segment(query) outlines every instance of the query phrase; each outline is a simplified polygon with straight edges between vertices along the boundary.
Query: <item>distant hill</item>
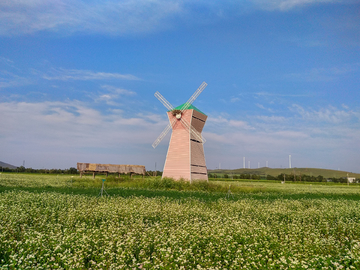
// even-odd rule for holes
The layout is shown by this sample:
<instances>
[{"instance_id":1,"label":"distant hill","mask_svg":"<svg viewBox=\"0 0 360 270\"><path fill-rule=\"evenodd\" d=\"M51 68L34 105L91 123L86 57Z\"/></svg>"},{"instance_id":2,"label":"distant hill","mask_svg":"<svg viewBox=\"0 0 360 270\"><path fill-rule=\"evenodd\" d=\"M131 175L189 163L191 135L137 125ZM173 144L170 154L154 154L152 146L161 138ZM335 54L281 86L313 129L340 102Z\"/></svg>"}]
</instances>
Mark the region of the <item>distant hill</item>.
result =
<instances>
[{"instance_id":1,"label":"distant hill","mask_svg":"<svg viewBox=\"0 0 360 270\"><path fill-rule=\"evenodd\" d=\"M334 178L347 177L347 173L351 177L360 178L360 174L343 171L325 169L313 168L271 168L263 167L256 169L245 169L223 170L208 170L208 173L225 174L234 174L238 175L241 174L245 174L266 175L277 176L281 174L293 174L294 172L298 175L300 174L304 175L317 176L321 175L325 178Z\"/></svg>"},{"instance_id":2,"label":"distant hill","mask_svg":"<svg viewBox=\"0 0 360 270\"><path fill-rule=\"evenodd\" d=\"M18 167L16 166L14 166L10 164L3 162L0 161L0 167L4 168L15 169Z\"/></svg>"}]
</instances>

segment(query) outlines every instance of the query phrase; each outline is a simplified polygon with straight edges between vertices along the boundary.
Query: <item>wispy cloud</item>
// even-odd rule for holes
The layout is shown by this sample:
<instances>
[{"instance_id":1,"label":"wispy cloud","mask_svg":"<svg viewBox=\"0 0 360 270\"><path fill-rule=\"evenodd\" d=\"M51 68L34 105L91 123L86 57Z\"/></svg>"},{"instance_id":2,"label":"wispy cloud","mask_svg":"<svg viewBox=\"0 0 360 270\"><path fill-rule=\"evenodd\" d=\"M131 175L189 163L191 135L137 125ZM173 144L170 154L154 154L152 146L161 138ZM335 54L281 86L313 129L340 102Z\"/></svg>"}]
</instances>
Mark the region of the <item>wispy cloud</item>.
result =
<instances>
[{"instance_id":1,"label":"wispy cloud","mask_svg":"<svg viewBox=\"0 0 360 270\"><path fill-rule=\"evenodd\" d=\"M26 159L27 166L35 168L63 168L76 167L76 162L87 162L121 164L136 164L154 167L154 160L158 162L159 168L163 164L166 154L168 136L155 152L151 145L167 123L164 116L145 111L141 114L126 115L123 106L115 109L110 109L103 113L99 110L94 108L93 104L72 100L67 100L60 102L47 101L43 102L0 102L1 124L7 128L0 129L1 146L0 159L10 161L14 164L19 164L19 153L21 153L21 161Z\"/></svg>"},{"instance_id":2,"label":"wispy cloud","mask_svg":"<svg viewBox=\"0 0 360 270\"><path fill-rule=\"evenodd\" d=\"M50 1L42 0L26 0L0 1L0 35L10 35L29 34L43 31L47 31L65 34L79 33L99 33L111 35L128 35L158 31L170 28L180 21L194 21L196 16L196 23L210 22L216 19L222 19L231 16L237 16L245 9L260 9L268 11L288 11L296 8L318 4L338 3L340 0L251 0L234 2L230 0L222 1L204 1L178 0L169 1L165 0L125 0L121 1L113 0L105 1L95 0L91 1L69 0ZM206 11L199 15L198 10Z\"/></svg>"},{"instance_id":3,"label":"wispy cloud","mask_svg":"<svg viewBox=\"0 0 360 270\"><path fill-rule=\"evenodd\" d=\"M1 150L9 153L13 151L18 151L20 146L28 153L34 146L36 150L33 154L39 153L50 147L54 152L49 155L55 157L57 152L61 152L65 149L71 153L76 153L75 149L79 149L83 147L96 147L104 149L119 149L126 146L141 144L148 144L150 150L152 140L158 136L158 132L154 127L154 123L150 123L146 118L139 116L133 116L127 117L123 115L122 110L110 110L106 115L95 109L89 104L78 101L48 102L16 102L0 103L0 112L2 125L6 126L6 129L0 129L0 133L1 143L7 147Z\"/></svg>"},{"instance_id":4,"label":"wispy cloud","mask_svg":"<svg viewBox=\"0 0 360 270\"><path fill-rule=\"evenodd\" d=\"M266 10L272 10L287 11L296 8L312 5L327 3L339 3L340 1L338 0L252 0L252 2L256 4L259 7ZM341 1L343 2L351 2L349 1Z\"/></svg>"},{"instance_id":5,"label":"wispy cloud","mask_svg":"<svg viewBox=\"0 0 360 270\"><path fill-rule=\"evenodd\" d=\"M157 28L164 28L168 26L165 20L181 11L180 1L150 0L145 0L135 1L131 0L119 1L114 0L106 1L99 1L61 0L57 1L35 0L24 1L18 0L2 2L0 4L0 23L1 27L0 34L6 35L23 34L32 33L42 31L57 31L61 30L66 33L81 32L104 33L114 35L118 35L135 33L150 32Z\"/></svg>"},{"instance_id":6,"label":"wispy cloud","mask_svg":"<svg viewBox=\"0 0 360 270\"><path fill-rule=\"evenodd\" d=\"M0 113L3 125L8 128L0 129L0 135L2 146L2 153L12 153L21 151L25 159L38 160L37 164L29 166L69 167L79 162L146 164L150 160L154 160L154 155L159 155L165 160L167 145L166 141L161 144L162 150L152 151L151 144L168 122L162 114L142 113L124 116L124 107L108 110L105 115L90 104L78 101L69 100L60 102L7 102L0 103ZM340 129L334 124L343 119L348 120L354 113L343 106L341 110L334 107L319 110L307 109L297 105L290 108L297 114L306 118L325 121L326 125L320 128L317 122L304 124L298 117L291 118L291 125L286 124L287 120L282 117L273 116L265 117L252 117L251 125L246 121L238 119L233 119L229 116L210 117L205 126L204 135L207 140L205 148L209 165L213 167L219 162L218 157L223 154L224 162L235 168L241 167L239 161L243 156L253 155L270 161L271 166L279 166L281 159L275 157L280 156L286 157L290 153L306 159L309 153L321 157L320 152L337 152L336 158L329 158L317 163L311 163L315 166L331 167L338 158L349 154L357 158L359 152L358 139L360 135L359 129L352 125L346 125ZM256 124L255 119L268 122L266 130L260 129ZM134 95L119 88L119 93ZM344 153L340 152L345 146L350 149ZM42 161L40 157L33 158L40 155L46 159Z\"/></svg>"},{"instance_id":7,"label":"wispy cloud","mask_svg":"<svg viewBox=\"0 0 360 270\"><path fill-rule=\"evenodd\" d=\"M209 117L208 122L213 125L217 125L218 127L233 128L249 130L254 128L250 126L249 125L247 122L239 120L232 119L228 119L221 116L217 116L219 117Z\"/></svg>"},{"instance_id":8,"label":"wispy cloud","mask_svg":"<svg viewBox=\"0 0 360 270\"><path fill-rule=\"evenodd\" d=\"M262 115L260 116L256 116L256 118L262 121L267 122L282 122L286 121L286 118L282 116L266 116Z\"/></svg>"},{"instance_id":9,"label":"wispy cloud","mask_svg":"<svg viewBox=\"0 0 360 270\"><path fill-rule=\"evenodd\" d=\"M293 104L291 108L289 109L299 114L303 119L312 121L325 122L336 124L345 123L349 121L354 117L358 118L358 117L357 113L351 110L345 108L342 110L332 106L330 106L326 108L321 108L318 110L310 109L306 109L301 106L297 104Z\"/></svg>"},{"instance_id":10,"label":"wispy cloud","mask_svg":"<svg viewBox=\"0 0 360 270\"><path fill-rule=\"evenodd\" d=\"M14 61L8 58L4 57L0 57L0 89L3 88L14 87L28 85L32 83L32 80L24 74L21 70L16 67Z\"/></svg>"},{"instance_id":11,"label":"wispy cloud","mask_svg":"<svg viewBox=\"0 0 360 270\"><path fill-rule=\"evenodd\" d=\"M117 100L124 96L132 96L136 95L136 92L116 87L109 85L102 85L101 88L105 90L106 90L106 92L102 92L98 95L94 97L93 98L95 102L104 102L108 105L114 106L118 106Z\"/></svg>"},{"instance_id":12,"label":"wispy cloud","mask_svg":"<svg viewBox=\"0 0 360 270\"><path fill-rule=\"evenodd\" d=\"M278 131L273 133L272 135L275 136L279 136L283 138L292 139L296 138L301 139L309 137L309 134L306 134L305 132L289 130L284 130L286 131Z\"/></svg>"},{"instance_id":13,"label":"wispy cloud","mask_svg":"<svg viewBox=\"0 0 360 270\"><path fill-rule=\"evenodd\" d=\"M121 95L125 95L132 96L130 95L135 95L137 94L133 91L128 90L121 88L116 87L109 85L102 85L101 88L107 90L112 93L118 96Z\"/></svg>"},{"instance_id":14,"label":"wispy cloud","mask_svg":"<svg viewBox=\"0 0 360 270\"><path fill-rule=\"evenodd\" d=\"M129 74L113 73L97 71L73 69L55 68L48 68L44 71L36 69L24 70L17 67L12 60L0 56L0 63L3 67L0 66L0 88L7 88L39 83L39 80L54 81L91 81L96 80L110 82L116 80L142 80L135 75ZM129 95L134 94L133 92L108 85L103 85L102 88L114 93L124 95Z\"/></svg>"},{"instance_id":15,"label":"wispy cloud","mask_svg":"<svg viewBox=\"0 0 360 270\"><path fill-rule=\"evenodd\" d=\"M306 91L302 92L292 93L290 93L294 91L289 91L288 93L274 92L268 92L262 91L264 92L260 92L253 94L254 101L256 101L255 106L259 108L272 114L281 110L283 106L287 106L292 103L296 100L300 102L309 98L316 96L317 94L313 92L311 93L307 93Z\"/></svg>"},{"instance_id":16,"label":"wispy cloud","mask_svg":"<svg viewBox=\"0 0 360 270\"><path fill-rule=\"evenodd\" d=\"M353 63L355 64L350 64L337 67L321 68L312 68L312 69L301 72L287 74L285 77L292 80L312 82L323 81L327 82L330 81L337 79L342 76L359 71L360 63Z\"/></svg>"},{"instance_id":17,"label":"wispy cloud","mask_svg":"<svg viewBox=\"0 0 360 270\"><path fill-rule=\"evenodd\" d=\"M74 80L80 80L84 81L89 80L107 80L111 79L132 80L140 80L139 78L133 75L129 74L112 73L102 72L96 72L88 70L65 69L61 68L57 69L52 68L48 73L41 75L43 79L50 80L59 80L63 81ZM34 71L34 73L39 73L38 71Z\"/></svg>"},{"instance_id":18,"label":"wispy cloud","mask_svg":"<svg viewBox=\"0 0 360 270\"><path fill-rule=\"evenodd\" d=\"M9 65L13 65L14 61L13 61L10 59L4 57L0 57L0 63L4 63Z\"/></svg>"},{"instance_id":19,"label":"wispy cloud","mask_svg":"<svg viewBox=\"0 0 360 270\"><path fill-rule=\"evenodd\" d=\"M274 112L274 110L270 108L267 108L261 104L257 104L259 103L255 104L258 108L271 112Z\"/></svg>"},{"instance_id":20,"label":"wispy cloud","mask_svg":"<svg viewBox=\"0 0 360 270\"><path fill-rule=\"evenodd\" d=\"M15 74L14 73L3 70L1 71L0 72L0 89L3 88L14 87L27 85L32 83L31 79Z\"/></svg>"},{"instance_id":21,"label":"wispy cloud","mask_svg":"<svg viewBox=\"0 0 360 270\"><path fill-rule=\"evenodd\" d=\"M261 97L269 97L267 96L274 97L309 97L313 95L311 94L312 95L308 94L283 94L279 93L263 92L259 92L255 94L256 96Z\"/></svg>"},{"instance_id":22,"label":"wispy cloud","mask_svg":"<svg viewBox=\"0 0 360 270\"><path fill-rule=\"evenodd\" d=\"M215 119L206 126L204 134L207 138L206 149L207 153L212 153L217 159L212 158L212 167L215 168L220 161L227 164L233 168L237 168L241 167L242 157L246 155L246 160L254 164L260 161L264 164L267 159L271 167L279 167L287 164L286 158L289 154L293 154L294 159L298 162L295 166L331 168L335 168L339 164L339 160L346 160L355 165L353 161L354 158L358 160L359 156L358 136L360 136L359 125L359 118L357 118L357 122L349 121L351 117L355 117L356 113L348 110L337 109L333 107L318 110L310 109L295 106L289 110L296 113L288 117L268 116L248 116L250 125L256 128L250 129L239 129L231 126L229 116L223 116ZM308 158L311 153L312 159ZM347 164L343 163L342 166L347 166ZM304 118L309 121L303 121Z\"/></svg>"}]
</instances>

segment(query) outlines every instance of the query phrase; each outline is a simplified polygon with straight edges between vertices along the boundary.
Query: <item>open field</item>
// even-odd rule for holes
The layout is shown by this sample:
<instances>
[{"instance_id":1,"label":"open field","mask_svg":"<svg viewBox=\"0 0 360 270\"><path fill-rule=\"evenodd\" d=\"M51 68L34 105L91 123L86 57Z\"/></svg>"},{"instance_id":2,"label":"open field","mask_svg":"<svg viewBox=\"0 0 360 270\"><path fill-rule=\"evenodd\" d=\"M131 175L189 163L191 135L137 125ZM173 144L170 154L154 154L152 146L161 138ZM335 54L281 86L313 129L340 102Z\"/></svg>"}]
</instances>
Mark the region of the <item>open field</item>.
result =
<instances>
[{"instance_id":1,"label":"open field","mask_svg":"<svg viewBox=\"0 0 360 270\"><path fill-rule=\"evenodd\" d=\"M256 169L241 169L229 170L223 169L225 170L209 170L209 173L215 173L220 175L227 174L231 175L232 174L240 175L241 174L247 174L266 175L270 175L275 177L281 174L287 174L289 175L294 173L297 175L303 174L301 175L317 176L321 175L325 178L334 178L347 177L348 172L350 177L360 178L360 173L355 173L343 171L325 169L313 168L273 168L263 167Z\"/></svg>"},{"instance_id":2,"label":"open field","mask_svg":"<svg viewBox=\"0 0 360 270\"><path fill-rule=\"evenodd\" d=\"M94 180L89 177L81 179L76 176L62 175L0 174L0 269L181 269L343 269L360 269L360 185L332 184L309 184L266 182L262 181L210 182L209 186L201 185L189 187L186 183L175 183L153 178L132 180L109 178L105 181L106 189L110 196L98 197L101 185L101 175ZM226 195L230 184L232 194Z\"/></svg>"},{"instance_id":3,"label":"open field","mask_svg":"<svg viewBox=\"0 0 360 270\"><path fill-rule=\"evenodd\" d=\"M324 183L299 183L289 182L282 185L279 180L278 182L265 180L263 181L254 181L244 180L242 181L212 181L215 183L221 185L227 186L231 185L230 190L236 189L238 187L245 191L251 192L274 193L284 195L296 194L319 195L331 194L335 195L339 195L343 194L348 195L352 194L356 195L360 194L360 184L354 184L348 185L344 184Z\"/></svg>"}]
</instances>

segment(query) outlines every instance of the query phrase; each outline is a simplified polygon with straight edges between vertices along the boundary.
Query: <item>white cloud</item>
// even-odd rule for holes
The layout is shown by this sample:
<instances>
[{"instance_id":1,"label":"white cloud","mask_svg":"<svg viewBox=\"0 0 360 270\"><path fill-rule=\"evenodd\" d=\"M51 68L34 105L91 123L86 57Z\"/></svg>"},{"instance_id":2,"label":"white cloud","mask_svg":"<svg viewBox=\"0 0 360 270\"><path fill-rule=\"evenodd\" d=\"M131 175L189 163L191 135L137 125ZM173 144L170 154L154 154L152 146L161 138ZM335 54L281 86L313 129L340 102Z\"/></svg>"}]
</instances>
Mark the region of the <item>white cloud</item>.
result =
<instances>
[{"instance_id":1,"label":"white cloud","mask_svg":"<svg viewBox=\"0 0 360 270\"><path fill-rule=\"evenodd\" d=\"M102 85L101 88L104 89L105 89L112 93L117 95L117 96L121 95L125 95L129 96L136 95L136 93L132 91L121 88L116 87L109 85Z\"/></svg>"},{"instance_id":2,"label":"white cloud","mask_svg":"<svg viewBox=\"0 0 360 270\"><path fill-rule=\"evenodd\" d=\"M63 102L39 102L35 103L25 102L18 102L0 103L0 112L2 125L7 127L0 129L0 134L2 149L0 156L0 160L13 155L30 156L34 163L30 166L41 167L39 163L41 152L49 158L44 164L53 164L46 166L55 167L63 167L71 161L72 166L77 163L75 157L84 160L93 160L98 152L107 153L117 152L117 157L126 158L127 155L131 156L133 152L142 153L135 149L143 146L144 151L151 148L151 144L161 130L163 119L159 123L150 122L145 117L139 116L124 117L121 110L113 110L105 115L88 104L77 101L67 101ZM57 159L57 155L62 153L66 156L59 166L53 163ZM86 149L93 149L89 155ZM141 158L139 162L145 161ZM154 117L153 121L159 118ZM154 151L149 154L156 154Z\"/></svg>"},{"instance_id":3,"label":"white cloud","mask_svg":"<svg viewBox=\"0 0 360 270\"><path fill-rule=\"evenodd\" d=\"M249 130L254 128L250 126L244 121L231 119L227 119L221 116L217 116L219 117L209 117L207 121L208 122L213 126L215 126L215 125L227 128L237 128Z\"/></svg>"},{"instance_id":4,"label":"white cloud","mask_svg":"<svg viewBox=\"0 0 360 270\"><path fill-rule=\"evenodd\" d=\"M116 87L109 85L103 85L100 87L108 92L103 92L98 95L90 94L91 98L96 102L104 102L109 105L114 106L120 106L120 104L116 102L122 97L125 96L132 96L136 95L136 93L132 91L121 88Z\"/></svg>"},{"instance_id":5,"label":"white cloud","mask_svg":"<svg viewBox=\"0 0 360 270\"><path fill-rule=\"evenodd\" d=\"M169 121L163 115L145 112L124 117L124 107L108 110L106 115L93 108L92 104L76 101L52 102L48 101L35 103L21 102L0 103L0 113L3 127L0 131L2 150L0 154L0 160L11 161L16 158L21 160L13 164L20 164L24 158L29 166L53 168L75 166L76 162L91 162L125 164L148 164L153 166L154 160L160 160L165 159L167 146L166 138L156 150L151 149L151 145ZM356 126L347 125L339 129L333 122L332 116L346 117L353 112L344 110L345 114L334 107L329 107L321 114L321 110L306 110L300 106L295 106L291 108L298 114L321 119L330 119L327 125L319 127L317 122L304 124L297 117L291 118L291 125L287 125L285 120L280 117L252 117L251 127L246 121L231 118L225 115L210 117L204 128L204 136L208 140L204 146L207 157L208 165L214 167L216 163L223 162L234 168L241 167L242 157L256 156L260 159L249 159L254 164L263 159L268 160L271 166L280 166L282 156L285 161L289 153L293 154L295 164L296 159L308 160L309 155L316 158L311 159L314 167L334 167L337 160L341 158L346 160L346 155L357 158L360 152L358 142L360 131ZM259 129L255 119L268 120L267 130ZM219 162L220 157L225 160ZM238 163L234 162L239 159Z\"/></svg>"},{"instance_id":6,"label":"white cloud","mask_svg":"<svg viewBox=\"0 0 360 270\"><path fill-rule=\"evenodd\" d=\"M263 105L259 104L255 104L258 108L266 110L266 109Z\"/></svg>"},{"instance_id":7,"label":"white cloud","mask_svg":"<svg viewBox=\"0 0 360 270\"><path fill-rule=\"evenodd\" d=\"M100 141L107 136L108 131L119 132L119 136L123 136L132 141L140 134L128 134L123 131L130 127L149 128L150 124L142 118L136 117L125 118L122 114L122 110L113 110L112 114L104 115L97 110L92 108L84 103L77 101L67 101L65 102L49 102L37 103L21 102L1 103L0 110L2 116L2 121L7 128L1 130L1 136L11 135L8 139L12 140L17 137L26 139L29 142L33 140L42 143L48 139L55 140L63 140L63 143L68 144L71 137L76 139L72 142L77 145L86 145L92 141ZM104 140L102 143L103 146L109 145L114 142ZM93 134L98 134L94 138Z\"/></svg>"},{"instance_id":8,"label":"white cloud","mask_svg":"<svg viewBox=\"0 0 360 270\"><path fill-rule=\"evenodd\" d=\"M145 119L151 123L157 125L158 127L162 127L165 128L165 127L169 122L169 121L166 117L166 120L163 115L151 113L140 113L136 115L143 119Z\"/></svg>"},{"instance_id":9,"label":"white cloud","mask_svg":"<svg viewBox=\"0 0 360 270\"><path fill-rule=\"evenodd\" d=\"M312 95L306 94L287 94L275 93L263 92L259 92L255 94L255 96L260 97L309 97Z\"/></svg>"},{"instance_id":10,"label":"white cloud","mask_svg":"<svg viewBox=\"0 0 360 270\"><path fill-rule=\"evenodd\" d=\"M283 138L292 139L297 138L297 139L301 138L301 139L309 137L309 135L303 132L288 130L284 130L286 131L278 131L273 133L273 136L278 136Z\"/></svg>"},{"instance_id":11,"label":"white cloud","mask_svg":"<svg viewBox=\"0 0 360 270\"><path fill-rule=\"evenodd\" d=\"M285 77L294 80L304 81L311 82L315 82L322 81L327 82L335 80L347 74L358 72L360 65L359 63L354 63L336 67L322 68L312 68L312 69L301 72L287 74Z\"/></svg>"},{"instance_id":12,"label":"white cloud","mask_svg":"<svg viewBox=\"0 0 360 270\"><path fill-rule=\"evenodd\" d=\"M80 32L105 33L113 35L119 35L131 33L151 32L156 28L164 28L168 27L166 20L170 17L177 14L181 11L180 1L150 0L144 0L136 1L130 0L118 1L114 0L104 1L98 1L62 0L56 1L36 0L22 1L24 0L1 1L0 4L0 34L7 35L11 35L32 33L42 31L57 31L62 30L66 33Z\"/></svg>"},{"instance_id":13,"label":"white cloud","mask_svg":"<svg viewBox=\"0 0 360 270\"><path fill-rule=\"evenodd\" d=\"M250 0L234 2L229 0L219 1L165 0L110 0L106 1L94 0L89 1L69 0L48 1L44 0L13 0L0 2L0 35L14 35L29 34L44 31L66 34L81 33L98 33L112 35L128 35L154 32L169 29L177 22L211 23L216 19L222 19L238 15L250 9L260 9L268 11L286 11L300 7L319 4L337 3L341 0ZM351 3L351 0L346 0L345 3ZM199 15L199 9L204 11Z\"/></svg>"},{"instance_id":14,"label":"white cloud","mask_svg":"<svg viewBox=\"0 0 360 270\"><path fill-rule=\"evenodd\" d=\"M28 85L32 83L31 79L12 73L8 71L2 70L0 72L0 89L3 88L13 87L20 86Z\"/></svg>"},{"instance_id":15,"label":"white cloud","mask_svg":"<svg viewBox=\"0 0 360 270\"><path fill-rule=\"evenodd\" d=\"M45 72L40 70L32 69L25 71L15 66L12 60L5 58L0 58L0 62L8 66L0 71L0 88L6 88L39 83L39 80L56 81L87 81L98 80L103 81L126 80L141 80L141 79L131 74L126 74L102 72L87 70L57 68L48 68ZM102 88L111 92L117 95L134 95L134 92L109 85L102 85ZM59 86L53 85L51 87L57 87Z\"/></svg>"},{"instance_id":16,"label":"white cloud","mask_svg":"<svg viewBox=\"0 0 360 270\"><path fill-rule=\"evenodd\" d=\"M204 129L204 135L207 139L205 146L206 153L211 153L212 158L207 157L213 169L221 162L232 168L242 167L242 157L244 156L254 164L261 161L263 165L267 159L273 168L286 165L288 154L293 155L297 167L308 167L335 168L341 163L343 167L352 168L356 167L354 159L358 160L360 151L358 141L360 134L358 112L348 109L344 105L341 109L331 106L318 109L308 108L306 109L298 105L294 105L286 112L286 116L259 115L247 116L247 121L237 120L240 128L231 125L232 121L231 116L223 114L218 117L210 118ZM246 125L253 128L249 129L243 128Z\"/></svg>"},{"instance_id":17,"label":"white cloud","mask_svg":"<svg viewBox=\"0 0 360 270\"><path fill-rule=\"evenodd\" d=\"M57 69L52 68L48 73L41 75L43 79L50 80L59 80L63 81L74 80L84 80L82 81L91 80L107 80L112 79L133 80L140 80L136 76L129 74L112 73L100 72L96 72L88 70L65 69L61 68ZM39 73L39 72L34 70L34 73Z\"/></svg>"},{"instance_id":18,"label":"white cloud","mask_svg":"<svg viewBox=\"0 0 360 270\"><path fill-rule=\"evenodd\" d=\"M241 100L239 99L241 98L235 97L234 97L229 100L233 103Z\"/></svg>"},{"instance_id":19,"label":"white cloud","mask_svg":"<svg viewBox=\"0 0 360 270\"><path fill-rule=\"evenodd\" d=\"M260 116L256 116L256 118L262 121L267 122L285 122L287 119L285 117L281 116L266 116L262 115Z\"/></svg>"},{"instance_id":20,"label":"white cloud","mask_svg":"<svg viewBox=\"0 0 360 270\"><path fill-rule=\"evenodd\" d=\"M261 104L257 104L259 103L255 104L258 108L271 112L274 112L274 110L270 108L267 108Z\"/></svg>"},{"instance_id":21,"label":"white cloud","mask_svg":"<svg viewBox=\"0 0 360 270\"><path fill-rule=\"evenodd\" d=\"M214 143L214 142L216 143L220 143L218 142L224 143L228 142L228 140L226 136L227 135L222 134L218 134L210 132L204 132L204 137L206 137L208 142L209 141L210 141ZM210 144L208 143L205 145L207 146Z\"/></svg>"},{"instance_id":22,"label":"white cloud","mask_svg":"<svg viewBox=\"0 0 360 270\"><path fill-rule=\"evenodd\" d=\"M339 0L253 0L254 3L261 8L267 10L274 10L287 11L292 9L306 6L319 4L326 3L337 3L342 2ZM345 2L349 2L351 1L347 1Z\"/></svg>"},{"instance_id":23,"label":"white cloud","mask_svg":"<svg viewBox=\"0 0 360 270\"><path fill-rule=\"evenodd\" d=\"M247 123L243 121L235 120L229 120L228 123L230 127L235 127L240 128L249 129L252 127L249 127Z\"/></svg>"},{"instance_id":24,"label":"white cloud","mask_svg":"<svg viewBox=\"0 0 360 270\"><path fill-rule=\"evenodd\" d=\"M14 62L10 59L4 57L0 57L0 62L4 63L8 65L12 66L12 65Z\"/></svg>"},{"instance_id":25,"label":"white cloud","mask_svg":"<svg viewBox=\"0 0 360 270\"><path fill-rule=\"evenodd\" d=\"M314 109L307 110L302 107L302 106L296 104L292 104L294 105L289 109L299 114L303 119L308 120L320 122L326 122L336 124L345 123L351 120L353 117L357 117L357 113L345 108L342 110L332 106L330 106L327 108L321 108L318 110L312 110Z\"/></svg>"}]
</instances>

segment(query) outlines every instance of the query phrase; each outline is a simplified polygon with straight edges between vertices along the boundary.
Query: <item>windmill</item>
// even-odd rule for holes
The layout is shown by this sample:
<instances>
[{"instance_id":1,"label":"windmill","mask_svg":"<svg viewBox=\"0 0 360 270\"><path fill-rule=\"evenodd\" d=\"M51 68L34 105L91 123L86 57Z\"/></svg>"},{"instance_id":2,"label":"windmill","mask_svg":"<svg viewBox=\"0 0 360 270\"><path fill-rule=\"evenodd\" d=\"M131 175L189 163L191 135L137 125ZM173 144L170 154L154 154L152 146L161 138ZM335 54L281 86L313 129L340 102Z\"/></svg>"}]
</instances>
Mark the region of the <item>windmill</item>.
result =
<instances>
[{"instance_id":1,"label":"windmill","mask_svg":"<svg viewBox=\"0 0 360 270\"><path fill-rule=\"evenodd\" d=\"M204 127L207 116L193 105L192 104L208 84L204 81L187 102L175 108L158 92L155 93L155 96L168 110L167 114L169 119L169 123L152 145L154 149L172 128L172 132L162 177L170 177L176 180L183 179L191 181L195 179L202 180L208 180L203 144L205 141L201 134L203 127Z\"/></svg>"}]
</instances>

